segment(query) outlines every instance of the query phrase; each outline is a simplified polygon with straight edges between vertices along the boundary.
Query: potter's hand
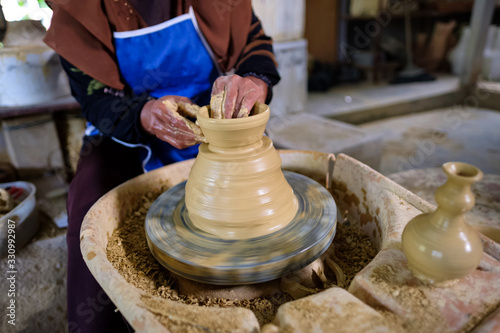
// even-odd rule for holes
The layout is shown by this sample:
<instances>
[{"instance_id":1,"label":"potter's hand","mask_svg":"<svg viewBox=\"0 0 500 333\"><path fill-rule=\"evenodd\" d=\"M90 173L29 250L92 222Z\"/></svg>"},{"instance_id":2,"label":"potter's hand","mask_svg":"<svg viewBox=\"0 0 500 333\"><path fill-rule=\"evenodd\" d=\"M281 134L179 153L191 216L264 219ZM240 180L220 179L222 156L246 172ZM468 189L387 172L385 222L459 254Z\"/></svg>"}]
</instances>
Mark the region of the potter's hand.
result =
<instances>
[{"instance_id":1,"label":"potter's hand","mask_svg":"<svg viewBox=\"0 0 500 333\"><path fill-rule=\"evenodd\" d=\"M169 143L173 146L180 149L188 147L205 141L205 139L200 128L194 123L184 116L196 118L196 113L199 107L191 102L189 98L177 96L165 96L159 99L148 101L144 106L141 112L140 117L141 124L145 131L158 138Z\"/></svg>"},{"instance_id":2,"label":"potter's hand","mask_svg":"<svg viewBox=\"0 0 500 333\"><path fill-rule=\"evenodd\" d=\"M214 82L210 104L211 110L211 117L220 119L239 118L248 116L256 101L264 103L267 95L267 86L265 82L258 78L250 76L246 77L241 77L237 75L221 76Z\"/></svg>"}]
</instances>

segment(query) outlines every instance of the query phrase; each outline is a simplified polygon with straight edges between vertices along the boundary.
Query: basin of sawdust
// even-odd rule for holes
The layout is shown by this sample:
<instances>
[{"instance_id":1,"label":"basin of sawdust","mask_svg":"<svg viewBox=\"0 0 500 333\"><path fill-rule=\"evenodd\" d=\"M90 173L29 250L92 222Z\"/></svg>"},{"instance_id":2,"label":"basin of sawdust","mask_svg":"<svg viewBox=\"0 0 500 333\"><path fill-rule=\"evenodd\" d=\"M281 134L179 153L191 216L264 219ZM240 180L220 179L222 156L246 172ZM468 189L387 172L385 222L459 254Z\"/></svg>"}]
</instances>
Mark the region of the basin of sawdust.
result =
<instances>
[{"instance_id":1,"label":"basin of sawdust","mask_svg":"<svg viewBox=\"0 0 500 333\"><path fill-rule=\"evenodd\" d=\"M81 233L82 254L91 272L124 316L137 332L276 332L280 331L293 332L304 330L309 326L320 327L325 331L335 322L335 327L360 329L364 327L379 328L385 331L412 331L402 313L380 309L369 294L360 294L359 284L370 277L373 290L386 284L385 280L371 279L373 268L391 266L400 270L390 271L396 281L409 272L404 266L404 259L400 255L400 237L406 223L415 215L432 210L432 205L361 163L343 154L338 154L330 183L340 214L337 233L332 246L335 250L333 258L346 275L345 288L338 288L335 274L325 268L328 281L311 296L295 300L279 289L279 284L271 285L261 298L249 299L236 299L188 295L179 286L178 280L156 262L149 253L144 235L143 223L145 214L151 202L162 192L186 179L193 161L180 162L137 177L109 192L93 206L85 218ZM280 151L283 169L301 173L324 185L333 155L313 152L293 151ZM407 308L421 308L422 312L415 312L412 321L431 332L436 330L425 324L430 314L420 307L422 300L410 296L420 287L405 283L402 293L409 296ZM393 289L378 288L386 297L399 297ZM487 252L498 253L498 247L489 247ZM319 306L322 310L316 314L311 313ZM477 315L484 318L486 312ZM429 296L436 291L431 288ZM230 294L231 290L223 290Z\"/></svg>"}]
</instances>

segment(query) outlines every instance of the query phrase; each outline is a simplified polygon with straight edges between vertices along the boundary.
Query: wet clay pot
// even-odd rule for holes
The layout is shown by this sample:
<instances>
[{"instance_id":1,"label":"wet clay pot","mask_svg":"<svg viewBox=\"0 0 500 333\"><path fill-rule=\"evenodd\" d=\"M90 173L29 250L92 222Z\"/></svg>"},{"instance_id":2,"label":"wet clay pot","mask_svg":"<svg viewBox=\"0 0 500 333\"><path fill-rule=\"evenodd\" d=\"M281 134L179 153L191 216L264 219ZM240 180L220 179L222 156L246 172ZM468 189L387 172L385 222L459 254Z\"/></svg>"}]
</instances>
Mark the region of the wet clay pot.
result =
<instances>
[{"instance_id":1,"label":"wet clay pot","mask_svg":"<svg viewBox=\"0 0 500 333\"><path fill-rule=\"evenodd\" d=\"M408 260L408 264L415 276L425 282L432 283L448 280L462 278L477 267L483 255L483 249L481 241L476 231L466 223L463 215L474 207L475 200L470 188L471 184L482 179L483 173L477 168L469 164L457 162L450 162L443 165L443 169L448 178L447 182L436 190L435 196L438 207L434 212L418 215L407 224L402 235L403 250Z\"/></svg>"},{"instance_id":2,"label":"wet clay pot","mask_svg":"<svg viewBox=\"0 0 500 333\"><path fill-rule=\"evenodd\" d=\"M209 107L200 108L197 120L208 142L201 144L198 155L189 175L186 187L185 201L190 220L197 228L225 239L246 239L266 235L285 227L297 213L297 201L281 170L281 160L270 139L263 135L270 112L267 105L257 103L249 117L230 119L214 119L209 116Z\"/></svg>"}]
</instances>

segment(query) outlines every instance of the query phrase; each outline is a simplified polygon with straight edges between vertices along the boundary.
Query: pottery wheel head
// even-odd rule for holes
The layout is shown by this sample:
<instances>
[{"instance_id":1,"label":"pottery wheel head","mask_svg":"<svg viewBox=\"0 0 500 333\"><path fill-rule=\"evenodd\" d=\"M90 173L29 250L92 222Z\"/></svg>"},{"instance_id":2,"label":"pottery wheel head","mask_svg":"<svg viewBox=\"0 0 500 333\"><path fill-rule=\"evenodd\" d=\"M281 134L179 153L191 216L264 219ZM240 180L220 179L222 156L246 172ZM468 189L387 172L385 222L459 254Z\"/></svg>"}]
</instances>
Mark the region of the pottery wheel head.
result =
<instances>
[{"instance_id":1,"label":"pottery wheel head","mask_svg":"<svg viewBox=\"0 0 500 333\"><path fill-rule=\"evenodd\" d=\"M284 175L292 188L298 204L298 209L292 221L285 227L275 232L259 237L233 240L223 239L199 229L190 221L185 204L185 182L178 184L161 195L153 204L147 214L145 225L148 244L153 256L164 266L171 271L186 278L205 283L224 285L250 284L273 280L307 265L316 259L330 246L336 232L336 205L331 195L323 186L311 179L299 174L285 171Z\"/></svg>"}]
</instances>

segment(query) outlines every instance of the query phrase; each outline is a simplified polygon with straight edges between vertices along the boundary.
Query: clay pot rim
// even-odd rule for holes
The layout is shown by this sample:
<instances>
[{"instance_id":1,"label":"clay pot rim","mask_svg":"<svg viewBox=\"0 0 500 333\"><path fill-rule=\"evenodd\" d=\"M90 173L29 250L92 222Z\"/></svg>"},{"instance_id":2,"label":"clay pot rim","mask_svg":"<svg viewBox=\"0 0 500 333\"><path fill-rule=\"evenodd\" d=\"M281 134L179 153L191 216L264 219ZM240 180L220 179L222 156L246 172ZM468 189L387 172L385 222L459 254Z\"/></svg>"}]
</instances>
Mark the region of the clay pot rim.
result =
<instances>
[{"instance_id":1,"label":"clay pot rim","mask_svg":"<svg viewBox=\"0 0 500 333\"><path fill-rule=\"evenodd\" d=\"M481 180L483 177L483 172L478 168L470 164L462 162L447 162L442 165L443 170L448 177L452 177L459 180L466 181L475 182Z\"/></svg>"},{"instance_id":2,"label":"clay pot rim","mask_svg":"<svg viewBox=\"0 0 500 333\"><path fill-rule=\"evenodd\" d=\"M270 114L270 110L268 105L262 103L256 102L253 110L257 109L259 112L250 116L242 118L221 119L209 118L209 110L210 106L204 106L200 108L197 114L197 120L202 128L207 126L211 128L222 126L231 126L234 130L234 126L241 127L249 127L256 126L267 123Z\"/></svg>"}]
</instances>

